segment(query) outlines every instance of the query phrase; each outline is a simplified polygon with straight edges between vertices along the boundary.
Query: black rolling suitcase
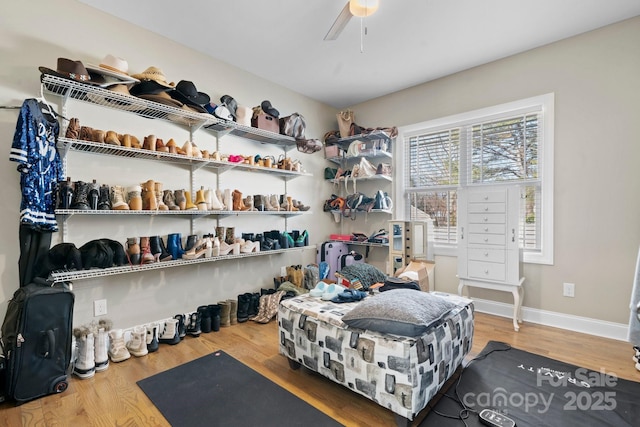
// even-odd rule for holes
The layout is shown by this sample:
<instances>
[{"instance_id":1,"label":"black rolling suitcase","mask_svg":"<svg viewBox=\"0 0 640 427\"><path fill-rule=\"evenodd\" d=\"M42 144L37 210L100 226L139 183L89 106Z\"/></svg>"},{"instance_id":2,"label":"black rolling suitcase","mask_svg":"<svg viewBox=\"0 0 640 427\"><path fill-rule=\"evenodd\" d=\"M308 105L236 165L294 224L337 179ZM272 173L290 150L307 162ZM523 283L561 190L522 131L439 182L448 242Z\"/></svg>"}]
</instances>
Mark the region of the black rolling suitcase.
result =
<instances>
[{"instance_id":1,"label":"black rolling suitcase","mask_svg":"<svg viewBox=\"0 0 640 427\"><path fill-rule=\"evenodd\" d=\"M50 394L62 392L67 389L67 373L71 359L72 325L74 295L64 283L53 286L32 283L18 289L9 302L5 319L2 325L2 342L6 363L5 395L19 403Z\"/></svg>"}]
</instances>

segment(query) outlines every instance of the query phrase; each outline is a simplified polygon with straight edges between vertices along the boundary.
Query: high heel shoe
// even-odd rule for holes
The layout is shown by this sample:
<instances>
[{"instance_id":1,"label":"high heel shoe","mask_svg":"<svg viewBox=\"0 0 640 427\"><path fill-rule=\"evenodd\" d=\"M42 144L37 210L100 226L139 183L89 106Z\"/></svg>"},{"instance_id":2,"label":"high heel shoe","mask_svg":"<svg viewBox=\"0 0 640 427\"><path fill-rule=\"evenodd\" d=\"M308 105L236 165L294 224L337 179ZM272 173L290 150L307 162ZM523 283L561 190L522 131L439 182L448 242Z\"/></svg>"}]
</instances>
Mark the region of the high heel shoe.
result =
<instances>
[{"instance_id":1,"label":"high heel shoe","mask_svg":"<svg viewBox=\"0 0 640 427\"><path fill-rule=\"evenodd\" d=\"M236 255L240 253L240 244L238 243L229 244L223 241L224 242L220 242L219 249L219 255L227 255L231 254Z\"/></svg>"},{"instance_id":2,"label":"high heel shoe","mask_svg":"<svg viewBox=\"0 0 640 427\"><path fill-rule=\"evenodd\" d=\"M188 250L183 254L182 258L191 260L200 258L205 256L207 251L205 238L198 240L194 247Z\"/></svg>"},{"instance_id":3,"label":"high heel shoe","mask_svg":"<svg viewBox=\"0 0 640 427\"><path fill-rule=\"evenodd\" d=\"M295 247L301 247L308 246L309 242L309 239L307 230L306 230L302 233L301 233L295 241Z\"/></svg>"},{"instance_id":4,"label":"high heel shoe","mask_svg":"<svg viewBox=\"0 0 640 427\"><path fill-rule=\"evenodd\" d=\"M260 251L260 242L256 242L249 240L245 240L244 242L240 244L240 252L243 253L247 253L256 252Z\"/></svg>"}]
</instances>

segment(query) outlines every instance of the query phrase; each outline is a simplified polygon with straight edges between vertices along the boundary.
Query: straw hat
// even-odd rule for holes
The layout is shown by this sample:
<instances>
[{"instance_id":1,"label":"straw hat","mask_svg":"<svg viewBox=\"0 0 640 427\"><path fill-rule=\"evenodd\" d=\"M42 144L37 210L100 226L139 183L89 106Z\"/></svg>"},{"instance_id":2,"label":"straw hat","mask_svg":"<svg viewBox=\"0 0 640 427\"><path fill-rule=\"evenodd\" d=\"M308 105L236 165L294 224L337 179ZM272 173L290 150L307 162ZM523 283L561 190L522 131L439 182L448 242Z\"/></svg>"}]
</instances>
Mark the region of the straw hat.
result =
<instances>
[{"instance_id":1,"label":"straw hat","mask_svg":"<svg viewBox=\"0 0 640 427\"><path fill-rule=\"evenodd\" d=\"M168 88L174 88L175 86L174 82L168 83L166 77L161 69L153 66L151 66L141 73L137 74L134 74L130 77L140 80L152 80Z\"/></svg>"}]
</instances>

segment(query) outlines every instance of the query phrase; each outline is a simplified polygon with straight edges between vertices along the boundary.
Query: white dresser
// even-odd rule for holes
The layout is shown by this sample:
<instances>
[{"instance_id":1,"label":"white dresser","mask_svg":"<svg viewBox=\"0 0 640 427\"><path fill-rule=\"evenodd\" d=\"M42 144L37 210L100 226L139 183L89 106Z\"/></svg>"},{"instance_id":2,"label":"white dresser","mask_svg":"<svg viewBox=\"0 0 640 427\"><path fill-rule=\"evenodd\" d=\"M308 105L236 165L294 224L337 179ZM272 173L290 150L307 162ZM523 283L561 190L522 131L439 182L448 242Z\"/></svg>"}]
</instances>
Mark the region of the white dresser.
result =
<instances>
[{"instance_id":1,"label":"white dresser","mask_svg":"<svg viewBox=\"0 0 640 427\"><path fill-rule=\"evenodd\" d=\"M458 276L460 280L458 291L461 296L465 286L505 291L513 294L514 301L513 322L515 331L519 331L519 324L522 320L521 311L524 278L520 277L519 260L519 243L518 230L520 195L519 188L514 186L507 186L500 188L479 187L460 189L458 194Z\"/></svg>"}]
</instances>

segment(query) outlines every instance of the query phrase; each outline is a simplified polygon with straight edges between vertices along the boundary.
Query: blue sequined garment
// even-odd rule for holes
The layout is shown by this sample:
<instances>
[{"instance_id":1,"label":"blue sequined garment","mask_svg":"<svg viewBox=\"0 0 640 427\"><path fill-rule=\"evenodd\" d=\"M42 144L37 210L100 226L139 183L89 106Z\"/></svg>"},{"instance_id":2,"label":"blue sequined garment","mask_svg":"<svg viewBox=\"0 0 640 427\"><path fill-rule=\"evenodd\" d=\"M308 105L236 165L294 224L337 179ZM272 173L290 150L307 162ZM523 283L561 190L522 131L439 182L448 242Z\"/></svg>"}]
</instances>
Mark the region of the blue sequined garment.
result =
<instances>
[{"instance_id":1,"label":"blue sequined garment","mask_svg":"<svg viewBox=\"0 0 640 427\"><path fill-rule=\"evenodd\" d=\"M47 231L57 231L58 227L54 212L55 208L55 191L57 182L64 179L61 160L56 148L56 142L59 132L59 124L56 119L43 112L37 100L33 99L25 99L22 105L17 123L9 159L19 163L17 168L21 175L21 186L22 196L20 210L20 220L22 224L27 224L38 230Z\"/></svg>"}]
</instances>

